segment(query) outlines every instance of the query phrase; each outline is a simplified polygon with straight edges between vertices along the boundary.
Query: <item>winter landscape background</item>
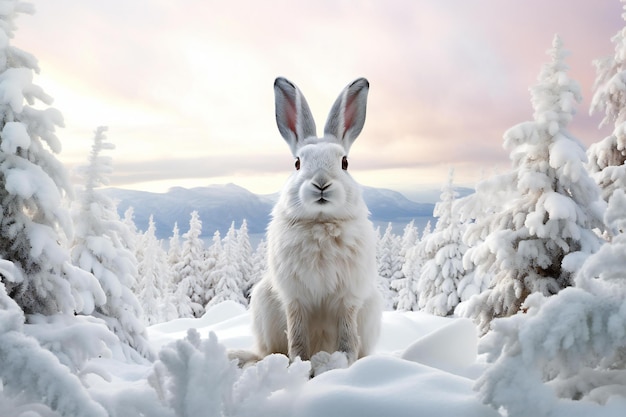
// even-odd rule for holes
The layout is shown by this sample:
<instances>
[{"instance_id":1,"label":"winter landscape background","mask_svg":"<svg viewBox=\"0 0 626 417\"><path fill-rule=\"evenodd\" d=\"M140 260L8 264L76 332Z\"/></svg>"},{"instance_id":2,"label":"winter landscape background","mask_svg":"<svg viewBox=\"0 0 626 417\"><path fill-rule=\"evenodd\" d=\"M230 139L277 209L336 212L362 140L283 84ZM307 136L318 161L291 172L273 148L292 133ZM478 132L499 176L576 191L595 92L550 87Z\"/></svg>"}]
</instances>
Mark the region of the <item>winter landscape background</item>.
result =
<instances>
[{"instance_id":1,"label":"winter landscape background","mask_svg":"<svg viewBox=\"0 0 626 417\"><path fill-rule=\"evenodd\" d=\"M12 44L16 16L33 11L29 5L15 0L0 0L0 273L0 415L4 417L113 416L413 416L623 416L626 411L626 107L626 28L613 36L614 55L595 61L597 76L591 108L613 132L587 148L568 129L581 99L579 83L569 76L568 53L561 38L555 35L530 96L534 116L503 131L503 144L512 161L509 171L487 175L471 190L455 188L452 169L436 203L414 203L394 191L364 187L363 192L378 230L378 286L385 299L382 333L374 353L347 368L333 367L311 380L309 363L274 354L242 370L227 357L227 350L253 347L248 308L250 290L266 270L265 245L262 234L274 196L257 196L235 185L173 190L160 194L105 188L114 169L114 138L105 127L94 127L93 145L84 165L71 174L57 158L62 142L56 130L63 125L63 116L36 81L37 58Z\"/></svg>"}]
</instances>

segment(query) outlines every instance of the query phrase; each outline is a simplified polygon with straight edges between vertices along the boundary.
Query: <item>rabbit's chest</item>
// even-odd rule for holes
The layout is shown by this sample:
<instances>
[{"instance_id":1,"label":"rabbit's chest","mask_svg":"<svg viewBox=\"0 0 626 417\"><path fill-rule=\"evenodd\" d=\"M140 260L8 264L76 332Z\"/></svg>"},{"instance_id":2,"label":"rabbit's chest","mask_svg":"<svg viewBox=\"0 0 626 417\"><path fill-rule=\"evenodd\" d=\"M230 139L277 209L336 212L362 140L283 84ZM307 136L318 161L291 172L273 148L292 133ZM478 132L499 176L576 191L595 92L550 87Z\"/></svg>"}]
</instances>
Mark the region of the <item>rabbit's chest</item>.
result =
<instances>
[{"instance_id":1,"label":"rabbit's chest","mask_svg":"<svg viewBox=\"0 0 626 417\"><path fill-rule=\"evenodd\" d=\"M358 284L360 280L362 259L361 246L355 236L351 234L349 230L334 223L316 223L300 230L294 228L292 236L282 235L283 241L278 243L276 251L270 260L270 267L273 268L282 288L287 292L296 295L305 295L314 299L323 299L332 294L341 295L354 292L353 286Z\"/></svg>"}]
</instances>

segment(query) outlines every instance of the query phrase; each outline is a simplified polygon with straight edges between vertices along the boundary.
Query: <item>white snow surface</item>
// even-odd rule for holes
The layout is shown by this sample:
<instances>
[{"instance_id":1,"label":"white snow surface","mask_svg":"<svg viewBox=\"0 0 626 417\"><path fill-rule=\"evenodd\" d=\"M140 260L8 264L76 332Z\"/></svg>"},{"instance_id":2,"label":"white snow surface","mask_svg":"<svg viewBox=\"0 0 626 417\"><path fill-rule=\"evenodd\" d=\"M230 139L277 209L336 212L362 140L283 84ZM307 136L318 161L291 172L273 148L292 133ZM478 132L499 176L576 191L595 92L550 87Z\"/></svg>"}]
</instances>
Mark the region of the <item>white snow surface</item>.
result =
<instances>
[{"instance_id":1,"label":"white snow surface","mask_svg":"<svg viewBox=\"0 0 626 417\"><path fill-rule=\"evenodd\" d=\"M161 359L157 363L133 364L115 355L100 359L92 359L90 368L93 373L83 377L91 396L104 405L110 415L130 417L144 413L151 416L327 416L440 416L486 417L499 415L495 410L481 403L472 386L487 364L476 356L478 339L474 324L470 320L437 317L421 312L385 312L380 340L375 353L358 361L348 368L331 370L310 379L310 363L298 361L291 364L284 355L272 355L255 365L241 371L225 358L227 349L247 349L253 345L249 311L233 301L227 301L210 308L201 318L182 318L148 327L149 340ZM344 366L339 359L339 368Z\"/></svg>"},{"instance_id":2,"label":"white snow surface","mask_svg":"<svg viewBox=\"0 0 626 417\"><path fill-rule=\"evenodd\" d=\"M423 312L387 311L383 313L381 337L374 353L346 368L339 352L321 357L329 369L310 379L310 363L298 360L292 363L283 355L271 355L254 365L241 370L227 356L228 349L246 349L253 345L249 311L237 302L225 301L208 309L202 317L177 319L148 327L150 345L160 358L156 361L132 362L111 342L95 336L93 327L85 328L83 337L96 340L86 363L73 365L81 370L79 377L86 390L88 396L81 397L68 392L66 409L91 408L90 416L208 417L219 416L255 417L360 416L433 416L486 417L506 415L481 402L481 395L474 389L477 381L491 369L485 355L478 355L480 344L476 327L469 319L434 316ZM626 402L618 396L601 405L586 401L572 401L550 397L549 415L553 417L593 415L597 417L625 416ZM82 412L59 414L31 398L12 395L5 396L0 388L0 417L58 417L62 415L83 416ZM545 396L547 387L538 382L535 386L518 387L529 398ZM73 383L58 366L51 365L40 370L61 377L65 384ZM35 341L21 338L18 342L27 345ZM50 322L48 330L53 331L55 323Z\"/></svg>"}]
</instances>

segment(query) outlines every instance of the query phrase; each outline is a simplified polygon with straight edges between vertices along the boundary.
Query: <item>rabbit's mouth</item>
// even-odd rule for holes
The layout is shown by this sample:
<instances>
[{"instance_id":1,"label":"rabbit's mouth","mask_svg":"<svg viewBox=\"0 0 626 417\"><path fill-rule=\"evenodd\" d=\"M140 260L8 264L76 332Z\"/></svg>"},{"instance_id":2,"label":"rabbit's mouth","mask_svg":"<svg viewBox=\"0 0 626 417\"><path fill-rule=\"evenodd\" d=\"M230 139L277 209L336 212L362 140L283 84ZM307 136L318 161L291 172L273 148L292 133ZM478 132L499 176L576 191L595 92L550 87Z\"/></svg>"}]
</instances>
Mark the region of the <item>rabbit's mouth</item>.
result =
<instances>
[{"instance_id":1,"label":"rabbit's mouth","mask_svg":"<svg viewBox=\"0 0 626 417\"><path fill-rule=\"evenodd\" d=\"M325 204L329 203L329 200L328 200L323 197L321 197L315 202L321 205L325 205Z\"/></svg>"}]
</instances>

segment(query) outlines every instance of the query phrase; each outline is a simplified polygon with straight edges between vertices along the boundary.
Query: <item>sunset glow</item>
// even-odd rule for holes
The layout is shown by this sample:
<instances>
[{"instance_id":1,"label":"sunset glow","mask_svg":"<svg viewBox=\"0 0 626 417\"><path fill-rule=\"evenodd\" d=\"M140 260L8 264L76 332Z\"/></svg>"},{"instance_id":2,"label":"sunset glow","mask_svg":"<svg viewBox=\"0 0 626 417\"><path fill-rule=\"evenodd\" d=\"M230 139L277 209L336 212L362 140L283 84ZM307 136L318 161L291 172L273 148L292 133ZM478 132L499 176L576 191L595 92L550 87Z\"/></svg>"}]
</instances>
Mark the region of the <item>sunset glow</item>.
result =
<instances>
[{"instance_id":1,"label":"sunset glow","mask_svg":"<svg viewBox=\"0 0 626 417\"><path fill-rule=\"evenodd\" d=\"M570 54L570 76L581 84L584 100L570 129L586 146L603 138L607 132L596 129L600 116L587 116L595 76L592 60L613 54L611 38L624 24L619 0L577 0L506 2L492 0L439 2L434 0L375 2L330 1L314 2L212 2L192 0L181 3L138 0L134 2L86 0L35 1L36 15L18 17L18 30L12 44L38 57L42 73L35 80L55 99L54 106L64 114L66 126L59 134L65 148L59 158L70 167L85 163L95 127L108 125L108 138L116 145L112 186L162 192L175 185L186 187L234 182L260 194L278 191L292 167L291 156L274 123L273 79L283 75L297 84L306 96L321 132L329 107L343 87L358 76L368 77L371 86L365 127L351 154L351 173L361 184L405 191L444 184L449 168L455 167L457 184L471 186L487 171L508 169L509 161L501 139L506 129L533 117L528 88L534 84L555 33L560 34Z\"/></svg>"}]
</instances>

